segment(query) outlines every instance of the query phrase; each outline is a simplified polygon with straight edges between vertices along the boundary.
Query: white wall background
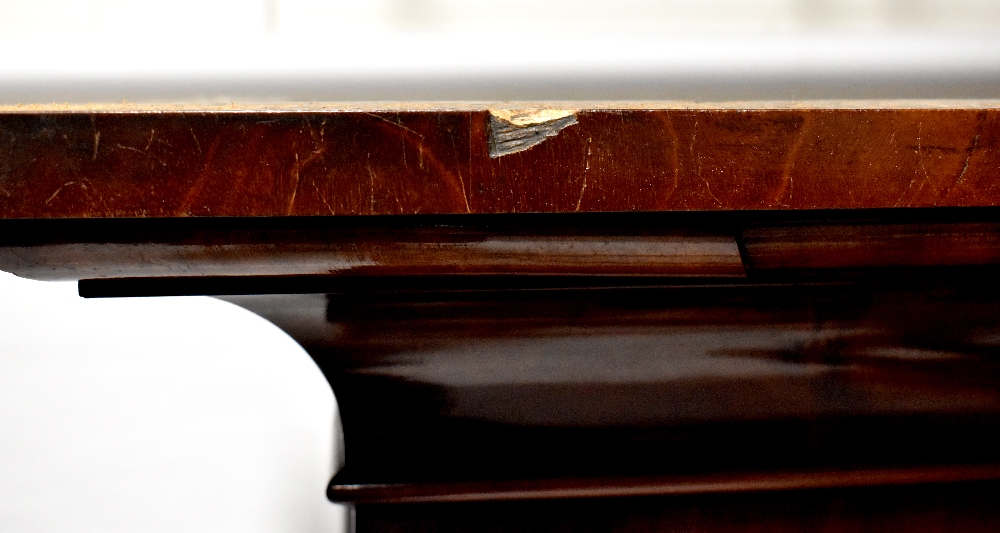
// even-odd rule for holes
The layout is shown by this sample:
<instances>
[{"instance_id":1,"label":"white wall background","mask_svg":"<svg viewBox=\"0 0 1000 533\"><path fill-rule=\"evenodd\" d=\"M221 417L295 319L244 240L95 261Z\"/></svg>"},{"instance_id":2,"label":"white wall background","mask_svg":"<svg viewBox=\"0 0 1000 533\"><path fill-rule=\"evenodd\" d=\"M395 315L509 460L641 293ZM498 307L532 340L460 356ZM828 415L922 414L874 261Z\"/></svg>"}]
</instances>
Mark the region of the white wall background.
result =
<instances>
[{"instance_id":1,"label":"white wall background","mask_svg":"<svg viewBox=\"0 0 1000 533\"><path fill-rule=\"evenodd\" d=\"M311 359L293 340L267 321L231 304L207 297L85 300L77 297L75 283L35 282L0 273L0 532L342 532L345 512L324 497L335 463L335 403L328 385Z\"/></svg>"},{"instance_id":2,"label":"white wall background","mask_svg":"<svg viewBox=\"0 0 1000 533\"><path fill-rule=\"evenodd\" d=\"M108 101L204 101L213 103L310 100L731 99L1000 97L1000 2L989 0L212 0L0 0L0 104Z\"/></svg>"},{"instance_id":3,"label":"white wall background","mask_svg":"<svg viewBox=\"0 0 1000 533\"><path fill-rule=\"evenodd\" d=\"M262 35L299 36L304 32L316 32L328 37L334 34L373 35L407 32L477 34L501 31L515 34L556 33L568 34L591 33L679 32L686 33L741 31L811 31L817 29L954 31L996 31L1000 26L1000 4L994 0L619 0L612 2L593 0L175 0L1 0L0 5L0 34L52 35L101 33L188 36L209 33L237 36Z\"/></svg>"}]
</instances>

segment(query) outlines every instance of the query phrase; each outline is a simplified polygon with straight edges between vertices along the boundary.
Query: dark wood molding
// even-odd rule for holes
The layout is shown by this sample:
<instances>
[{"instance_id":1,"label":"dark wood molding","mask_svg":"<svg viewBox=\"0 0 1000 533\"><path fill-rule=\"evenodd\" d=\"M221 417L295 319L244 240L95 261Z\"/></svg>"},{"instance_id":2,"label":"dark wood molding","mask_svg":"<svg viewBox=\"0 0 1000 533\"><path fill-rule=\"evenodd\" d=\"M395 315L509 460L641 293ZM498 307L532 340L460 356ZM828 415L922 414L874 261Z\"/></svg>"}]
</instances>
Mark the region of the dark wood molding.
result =
<instances>
[{"instance_id":1,"label":"dark wood molding","mask_svg":"<svg viewBox=\"0 0 1000 533\"><path fill-rule=\"evenodd\" d=\"M1000 480L1000 465L961 465L937 466L929 465L920 467L842 470L838 471L744 473L726 475L674 477L634 477L583 479L554 479L450 483L345 485L331 484L327 492L331 500L362 505L477 502L562 499L645 497L847 488L898 486L938 483Z\"/></svg>"}]
</instances>

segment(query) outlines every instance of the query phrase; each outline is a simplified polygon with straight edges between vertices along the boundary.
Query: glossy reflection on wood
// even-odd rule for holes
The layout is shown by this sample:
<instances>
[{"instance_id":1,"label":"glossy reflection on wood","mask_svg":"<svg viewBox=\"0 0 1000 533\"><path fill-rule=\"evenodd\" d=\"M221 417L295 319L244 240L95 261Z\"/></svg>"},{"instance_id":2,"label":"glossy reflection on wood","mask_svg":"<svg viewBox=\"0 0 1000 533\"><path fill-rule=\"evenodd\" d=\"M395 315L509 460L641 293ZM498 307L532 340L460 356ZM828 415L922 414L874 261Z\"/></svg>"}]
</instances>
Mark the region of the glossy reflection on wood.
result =
<instances>
[{"instance_id":1,"label":"glossy reflection on wood","mask_svg":"<svg viewBox=\"0 0 1000 533\"><path fill-rule=\"evenodd\" d=\"M0 268L27 278L52 280L87 280L84 285L110 288L104 295L233 294L272 287L277 292L336 292L355 282L322 278L379 278L395 288L408 277L430 289L430 278L467 277L453 282L473 290L477 276L485 287L499 288L496 278L507 277L510 288L542 285L546 276L561 286L574 277L570 285L633 284L661 284L656 278L733 278L769 276L773 282L789 275L801 279L802 274L855 268L860 276L886 276L885 269L1000 265L1000 212L995 208L926 208L885 210L614 213L237 218L88 219L0 220ZM378 287L358 280L371 291ZM609 281L610 277L637 279Z\"/></svg>"},{"instance_id":2,"label":"glossy reflection on wood","mask_svg":"<svg viewBox=\"0 0 1000 533\"><path fill-rule=\"evenodd\" d=\"M331 489L332 497L361 505L388 504L462 503L467 502L584 499L667 496L671 497L691 495L800 491L804 490L890 486L901 487L924 484L940 484L983 480L994 481L1000 479L1000 465L924 465L920 467L813 471L775 471L763 473L734 473L704 476L662 476L567 479L555 479L451 483L336 485Z\"/></svg>"},{"instance_id":3,"label":"glossy reflection on wood","mask_svg":"<svg viewBox=\"0 0 1000 533\"><path fill-rule=\"evenodd\" d=\"M686 107L668 104L608 104L574 109L575 121L527 149L490 158L490 110L479 106L322 108L145 110L82 109L70 111L5 108L0 114L0 218L346 215L447 213L574 212L775 209L840 209L934 206L987 206L1000 204L995 174L1000 164L1000 110L990 105L931 102L903 108L867 103L855 105L766 105Z\"/></svg>"},{"instance_id":4,"label":"glossy reflection on wood","mask_svg":"<svg viewBox=\"0 0 1000 533\"><path fill-rule=\"evenodd\" d=\"M332 383L344 421L347 463L330 486L331 499L371 501L498 499L593 492L603 496L632 495L639 485L666 495L685 486L713 485L719 490L760 490L768 483L793 487L798 479L819 480L817 486L867 485L858 472L871 472L875 483L997 478L1000 446L992 428L1000 421L1000 372L995 355L1000 326L1000 293L983 282L996 277L996 270L977 273L959 271L944 279L902 283L742 284L548 291L452 292L233 297L229 299L263 315L295 336L315 359ZM936 478L942 471L958 477ZM891 471L903 473L886 482Z\"/></svg>"}]
</instances>

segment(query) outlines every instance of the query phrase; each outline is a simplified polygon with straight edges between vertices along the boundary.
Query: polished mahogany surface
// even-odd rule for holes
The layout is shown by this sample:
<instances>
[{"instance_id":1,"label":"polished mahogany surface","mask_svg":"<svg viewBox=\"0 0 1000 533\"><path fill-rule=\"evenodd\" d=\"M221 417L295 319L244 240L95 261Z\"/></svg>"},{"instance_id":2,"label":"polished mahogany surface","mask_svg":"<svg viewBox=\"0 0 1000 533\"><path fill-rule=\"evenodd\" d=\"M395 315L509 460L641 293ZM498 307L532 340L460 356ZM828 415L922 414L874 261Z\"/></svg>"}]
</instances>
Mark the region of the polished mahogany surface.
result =
<instances>
[{"instance_id":1,"label":"polished mahogany surface","mask_svg":"<svg viewBox=\"0 0 1000 533\"><path fill-rule=\"evenodd\" d=\"M1000 295L989 281L998 271L954 271L948 281L781 283L729 283L631 288L362 294L246 296L230 298L272 320L301 341L326 374L338 396L346 435L347 464L331 485L331 498L349 500L463 499L461 493L479 494L480 499L505 499L503 487L522 496L625 494L645 484L651 494L685 492L679 486L701 483L753 490L760 477L787 481L789 487L811 485L791 478L810 472L828 472L818 486L839 485L836 472L897 470L886 479L898 482L934 481L941 465L986 465L957 476L997 478L1000 445L993 430L1000 421L1000 375L994 351L1000 328ZM551 480L539 487L523 481ZM847 484L869 484L861 477Z\"/></svg>"},{"instance_id":2,"label":"polished mahogany surface","mask_svg":"<svg viewBox=\"0 0 1000 533\"><path fill-rule=\"evenodd\" d=\"M1000 265L1000 215L995 208L912 208L879 210L743 211L703 212L303 217L199 217L160 219L50 219L0 220L0 268L25 277L49 280L83 280L82 289L89 296L215 294L359 291L422 286L428 289L452 286L508 288L545 285L648 284L655 278L744 278L748 268L778 280L786 274L856 269L858 276L881 276L893 268L896 276L911 268Z\"/></svg>"},{"instance_id":3,"label":"polished mahogany surface","mask_svg":"<svg viewBox=\"0 0 1000 533\"><path fill-rule=\"evenodd\" d=\"M615 276L744 277L743 263L737 242L738 230L732 219L694 215L675 217L659 214L575 214L571 216L523 215L436 215L327 217L136 219L96 219L0 220L0 268L30 278L52 280L120 278L182 278L187 280L244 277L296 278L357 276L380 277L451 275L468 276ZM983 228L987 240L996 233L991 225ZM983 253L980 260L990 262L992 257Z\"/></svg>"},{"instance_id":4,"label":"polished mahogany surface","mask_svg":"<svg viewBox=\"0 0 1000 533\"><path fill-rule=\"evenodd\" d=\"M1000 161L1000 113L997 102L877 102L696 105L664 103L562 104L561 111L540 104L235 107L231 108L59 107L0 109L0 218L253 216L701 210L824 209L999 205L1000 193L995 177Z\"/></svg>"}]
</instances>

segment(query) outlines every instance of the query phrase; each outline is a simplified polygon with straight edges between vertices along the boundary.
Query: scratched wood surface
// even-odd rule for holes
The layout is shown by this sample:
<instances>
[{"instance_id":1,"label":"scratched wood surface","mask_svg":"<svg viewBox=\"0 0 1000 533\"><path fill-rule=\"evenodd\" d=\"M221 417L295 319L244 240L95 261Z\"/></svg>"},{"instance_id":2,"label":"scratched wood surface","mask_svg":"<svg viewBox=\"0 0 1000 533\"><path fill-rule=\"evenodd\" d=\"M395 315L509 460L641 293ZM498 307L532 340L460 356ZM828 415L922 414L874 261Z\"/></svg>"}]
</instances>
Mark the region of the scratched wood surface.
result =
<instances>
[{"instance_id":1,"label":"scratched wood surface","mask_svg":"<svg viewBox=\"0 0 1000 533\"><path fill-rule=\"evenodd\" d=\"M545 108L526 104L495 105L224 108L79 107L0 108L0 218L342 215L451 213L566 212L862 208L1000 205L1000 104L927 102L909 105L855 104L756 104L705 106L670 104L613 104L551 111L549 120L522 120L525 112Z\"/></svg>"}]
</instances>

